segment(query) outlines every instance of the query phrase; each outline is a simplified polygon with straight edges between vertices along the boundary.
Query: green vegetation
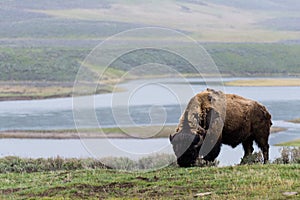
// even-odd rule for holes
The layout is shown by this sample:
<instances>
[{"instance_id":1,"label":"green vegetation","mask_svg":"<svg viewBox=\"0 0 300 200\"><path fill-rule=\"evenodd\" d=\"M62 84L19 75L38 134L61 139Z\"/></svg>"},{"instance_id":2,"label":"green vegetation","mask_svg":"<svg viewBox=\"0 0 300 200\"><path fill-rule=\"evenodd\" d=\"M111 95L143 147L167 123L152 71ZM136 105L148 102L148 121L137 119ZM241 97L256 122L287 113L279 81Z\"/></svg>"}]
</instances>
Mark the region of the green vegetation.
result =
<instances>
[{"instance_id":1,"label":"green vegetation","mask_svg":"<svg viewBox=\"0 0 300 200\"><path fill-rule=\"evenodd\" d=\"M48 48L37 47L28 49L26 48L16 48L2 47L0 50L0 59L1 57L0 68L1 72L0 76L0 80L5 81L56 81L63 82L74 81L80 64L90 51L88 48L79 49L63 48L58 47ZM300 74L300 57L298 56L300 52L300 45L272 44L203 44L212 57L215 61L221 73L235 75L263 75L278 74L283 75L296 74ZM124 55L110 65L113 67L109 73L111 76L116 75L120 75L136 66L148 63L157 63L167 65L181 73L190 73L195 74L196 72L189 63L182 58L175 55L169 52L165 52L158 50L153 50L140 50ZM97 66L85 66L93 71L97 71Z\"/></svg>"},{"instance_id":2,"label":"green vegetation","mask_svg":"<svg viewBox=\"0 0 300 200\"><path fill-rule=\"evenodd\" d=\"M286 164L293 163L300 164L300 147L292 147L294 148L288 147L283 147L281 151L281 156L273 161L275 162L273 163L280 164Z\"/></svg>"},{"instance_id":3,"label":"green vegetation","mask_svg":"<svg viewBox=\"0 0 300 200\"><path fill-rule=\"evenodd\" d=\"M56 199L60 198L75 199L102 199L106 198L119 199L142 199L146 198L165 199L190 199L197 195L208 194L206 198L213 199L286 199L284 192L299 192L300 182L300 166L296 164L288 165L248 165L232 167L217 168L213 167L199 168L186 168L168 167L156 171L144 173L142 172L135 172L131 173L119 171L103 169L99 169L93 170L89 169L83 170L41 172L35 173L10 173L0 174L1 183L0 192L3 199L21 199L28 198L32 199L49 198ZM299 194L289 197L292 199L297 199Z\"/></svg>"},{"instance_id":4,"label":"green vegetation","mask_svg":"<svg viewBox=\"0 0 300 200\"><path fill-rule=\"evenodd\" d=\"M78 70L80 66L80 62L88 53L87 49L82 49L60 48L59 47L53 48L20 48L0 47L0 71L1 69L0 80L3 81L47 81L58 82L56 81L65 82L73 82L75 79Z\"/></svg>"},{"instance_id":5,"label":"green vegetation","mask_svg":"<svg viewBox=\"0 0 300 200\"><path fill-rule=\"evenodd\" d=\"M213 59L216 63L221 73L228 73L234 75L273 75L271 74L278 75L294 75L300 73L300 57L298 56L300 52L300 45L290 44L292 45L282 44L206 44L204 46L211 55Z\"/></svg>"},{"instance_id":6,"label":"green vegetation","mask_svg":"<svg viewBox=\"0 0 300 200\"><path fill-rule=\"evenodd\" d=\"M70 170L87 169L102 168L106 168L100 161L95 159L89 158L84 159L68 158L69 159L59 157L53 158L40 158L36 159L28 158L22 158L11 156L8 157L0 158L0 173L12 173L10 172L18 173L22 173L27 172L25 173L40 172L52 171L63 170Z\"/></svg>"},{"instance_id":7,"label":"green vegetation","mask_svg":"<svg viewBox=\"0 0 300 200\"><path fill-rule=\"evenodd\" d=\"M175 165L175 156L171 154L157 154L145 157L144 157L137 160L133 160L126 157L106 157L98 159L92 158L63 158L59 157L51 158L40 158L36 159L28 158L22 158L11 156L0 158L0 173L25 173L40 172L53 171L70 170L74 170L104 168L106 169L111 168L115 169L132 171L143 170L148 170L157 169L171 165L169 164ZM201 166L205 166L203 163Z\"/></svg>"},{"instance_id":8,"label":"green vegetation","mask_svg":"<svg viewBox=\"0 0 300 200\"><path fill-rule=\"evenodd\" d=\"M295 140L282 143L276 144L276 146L296 146L300 147L300 139L297 139Z\"/></svg>"},{"instance_id":9,"label":"green vegetation","mask_svg":"<svg viewBox=\"0 0 300 200\"><path fill-rule=\"evenodd\" d=\"M203 167L182 168L178 168L175 163L175 159L174 155L164 154L155 155L140 159L136 161L126 158L106 158L98 160L89 158L85 159L64 159L59 157L55 158L41 159L34 159L11 157L0 158L0 198L9 199L22 199L59 198L102 199L106 198L121 199L130 199L134 198L139 199L147 198L164 199L190 199L195 196L208 195L208 198L217 199L265 199L284 198L288 192L299 192L300 184L300 148L283 148L280 158L276 159L273 164L261 165L262 159L261 153L255 153L242 162L254 165L244 165L218 168L209 166L216 166L217 162L205 164L200 162L198 166ZM291 195L291 198L297 198L298 196ZM107 169L107 167L112 167L116 169Z\"/></svg>"},{"instance_id":10,"label":"green vegetation","mask_svg":"<svg viewBox=\"0 0 300 200\"><path fill-rule=\"evenodd\" d=\"M71 170L92 169L99 168L114 169L130 171L147 171L157 169L168 166L177 166L175 155L163 153L161 154L154 154L134 160L126 157L105 157L97 159L93 158L63 158L59 157L51 158L39 158L35 159L31 158L22 158L11 156L0 158L0 173L24 173L41 172L52 171ZM272 161L273 164L300 164L300 147L283 147L281 150L281 156ZM255 152L240 161L244 164L263 164L263 157L261 152ZM219 166L219 161L208 162L200 158L198 158L194 166L200 167Z\"/></svg>"}]
</instances>

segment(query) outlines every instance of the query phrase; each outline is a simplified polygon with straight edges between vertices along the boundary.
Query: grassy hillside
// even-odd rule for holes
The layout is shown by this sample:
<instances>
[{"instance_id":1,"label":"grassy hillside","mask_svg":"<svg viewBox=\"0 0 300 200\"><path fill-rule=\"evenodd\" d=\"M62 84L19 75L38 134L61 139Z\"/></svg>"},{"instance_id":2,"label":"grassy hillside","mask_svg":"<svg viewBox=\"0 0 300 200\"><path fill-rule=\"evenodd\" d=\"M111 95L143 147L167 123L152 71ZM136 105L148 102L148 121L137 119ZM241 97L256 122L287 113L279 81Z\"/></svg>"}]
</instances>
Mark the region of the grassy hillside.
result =
<instances>
[{"instance_id":1,"label":"grassy hillside","mask_svg":"<svg viewBox=\"0 0 300 200\"><path fill-rule=\"evenodd\" d=\"M87 48L73 48L51 47L22 48L0 47L0 81L44 81L73 82L82 61L88 54L91 49ZM249 44L245 43L239 44L207 43L203 45L216 63L221 73L235 75L250 75L257 76L267 74L276 74L287 75L300 73L300 45L292 44ZM157 63L169 66L181 73L196 73L192 66L183 58L171 53L158 50L139 50L122 56L110 65L114 70L109 71L111 77L120 75L136 66L148 63ZM86 66L93 71L97 71L97 66Z\"/></svg>"},{"instance_id":2,"label":"grassy hillside","mask_svg":"<svg viewBox=\"0 0 300 200\"><path fill-rule=\"evenodd\" d=\"M18 48L0 47L0 68L1 72L0 79L2 81L12 81L10 80L21 81L64 81L66 82L71 81L73 82L80 65L81 59L82 61L87 54L89 52L85 49L56 48Z\"/></svg>"},{"instance_id":3,"label":"grassy hillside","mask_svg":"<svg viewBox=\"0 0 300 200\"><path fill-rule=\"evenodd\" d=\"M1 185L0 188L0 197L6 199L23 199L29 198L34 199L47 198L56 199L60 198L75 199L141 199L145 198L166 199L191 199L195 197L203 195L206 199L286 199L289 194L285 192L298 192L298 195L293 195L288 198L295 199L299 198L300 186L300 164L280 165L271 164L273 165L258 165L217 168L213 167L209 168L185 168L169 167L159 170L151 172L131 172L133 173L105 169L60 171L29 173L14 173L0 174Z\"/></svg>"},{"instance_id":4,"label":"grassy hillside","mask_svg":"<svg viewBox=\"0 0 300 200\"><path fill-rule=\"evenodd\" d=\"M29 48L21 47L0 47L0 88L1 90L0 99L22 99L43 98L65 96L71 96L73 84L80 66L84 59L92 49L87 47L83 48L73 47L65 47L55 46L54 42L52 47L33 47ZM215 62L221 74L236 76L300 76L300 45L296 44L268 44L254 43L256 44L244 43L235 44L227 43L204 43L203 46L211 56ZM119 79L123 74L137 66L149 63L155 63L168 66L180 73L186 75L197 75L198 73L189 63L181 57L172 53L166 51L146 49L148 50L138 50L121 56L111 64L109 69L105 74L105 80ZM166 75L171 71L164 71L164 68L156 68L159 70L149 70L137 71L134 77ZM96 75L98 71L102 70L104 66L85 65L87 70ZM108 86L106 91L111 91Z\"/></svg>"},{"instance_id":5,"label":"grassy hillside","mask_svg":"<svg viewBox=\"0 0 300 200\"><path fill-rule=\"evenodd\" d=\"M205 1L191 0L144 1L128 0L100 1L90 0L86 1L76 0L71 4L54 1L35 2L31 0L17 1L0 1L0 46L0 81L73 81L81 62L94 47L102 40L112 35L132 28L152 26L171 28L182 32L199 41L205 42L204 46L212 56L219 68L220 72L239 75L276 73L280 74L299 73L299 62L300 44L268 44L259 42L273 41L271 42L299 40L300 35L295 22L300 15L296 8L300 7L299 3L294 0L284 2L273 0L244 2L233 0L226 1L222 0ZM124 56L113 64L114 69L128 71L130 67L149 62L153 62L172 66L181 73L194 73L188 63L170 53L153 51L149 52L138 51ZM293 26L285 29L281 24ZM210 41L218 42L220 43L206 43ZM274 25L274 21L279 22ZM252 44L247 42L256 42Z\"/></svg>"},{"instance_id":6,"label":"grassy hillside","mask_svg":"<svg viewBox=\"0 0 300 200\"><path fill-rule=\"evenodd\" d=\"M38 2L30 0L19 1L15 0L9 1L5 0L0 2L0 79L1 99L8 99L41 98L63 96L70 96L72 86L81 63L91 50L102 41L110 36L132 28L138 28L151 26L175 29L202 43L217 64L221 73L237 76L290 75L300 75L299 59L300 45L299 21L300 15L297 9L300 5L298 1L292 0L285 2L274 0L244 2L235 0L214 0L210 1L186 0L147 1L127 0L100 1L92 0L76 0L71 3L62 2L57 0ZM141 50L124 55L113 63L111 70L105 75L107 80L117 78L135 66L151 62L170 66L177 71L183 74L194 74L195 70L182 58L168 52L156 51L146 51ZM136 76L144 75L155 76L166 73L157 69L156 74L152 74L145 70ZM102 66L87 65L86 68L92 72L97 73ZM174 41L174 45L180 46Z\"/></svg>"}]
</instances>

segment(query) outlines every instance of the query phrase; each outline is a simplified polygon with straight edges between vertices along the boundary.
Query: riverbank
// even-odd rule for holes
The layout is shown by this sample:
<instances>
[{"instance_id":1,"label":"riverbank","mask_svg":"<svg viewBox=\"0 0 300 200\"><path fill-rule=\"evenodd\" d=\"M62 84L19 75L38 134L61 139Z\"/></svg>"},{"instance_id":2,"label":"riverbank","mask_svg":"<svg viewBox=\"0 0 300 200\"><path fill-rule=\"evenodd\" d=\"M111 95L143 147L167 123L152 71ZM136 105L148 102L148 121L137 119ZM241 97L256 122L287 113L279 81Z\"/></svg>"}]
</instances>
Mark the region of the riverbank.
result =
<instances>
[{"instance_id":1,"label":"riverbank","mask_svg":"<svg viewBox=\"0 0 300 200\"><path fill-rule=\"evenodd\" d=\"M169 137L169 135L174 133L176 126L165 126L161 127L157 126L147 127L131 127L113 128L93 129L81 129L77 130L73 129L65 130L33 130L35 131L26 130L22 131L18 130L8 131L0 131L0 139L8 138L29 139L86 139L91 138L89 139L96 138L137 138L141 139L146 138L146 139L153 138L164 138ZM271 134L287 130L285 128L277 127L271 127Z\"/></svg>"},{"instance_id":2,"label":"riverbank","mask_svg":"<svg viewBox=\"0 0 300 200\"><path fill-rule=\"evenodd\" d=\"M300 164L294 164L282 165L274 164L266 165L248 165L218 168L214 167L207 167L201 168L197 167L189 168L168 167L150 172L134 172L130 173L122 171L103 169L70 170L29 173L6 173L0 174L1 185L0 188L0 198L7 199L38 199L42 198L61 199L158 199L190 199L198 197L213 199L298 199L300 190Z\"/></svg>"},{"instance_id":3,"label":"riverbank","mask_svg":"<svg viewBox=\"0 0 300 200\"><path fill-rule=\"evenodd\" d=\"M73 82L34 82L26 81L24 82L0 82L0 101L4 101L27 100L32 100L45 99L58 98L73 97ZM99 94L110 93L113 91L113 87L107 85L103 85L95 91L95 94ZM80 95L89 95L83 93ZM85 91L84 87L81 91Z\"/></svg>"},{"instance_id":4,"label":"riverbank","mask_svg":"<svg viewBox=\"0 0 300 200\"><path fill-rule=\"evenodd\" d=\"M77 129L57 130L33 130L35 131L27 130L21 131L17 130L7 131L0 131L0 138L8 138L31 139L75 139L109 138L154 138L169 137L170 134L174 133L176 126L168 126L158 127L160 126L138 127L107 128L99 129L81 129L75 130Z\"/></svg>"},{"instance_id":5,"label":"riverbank","mask_svg":"<svg viewBox=\"0 0 300 200\"><path fill-rule=\"evenodd\" d=\"M73 82L61 82L25 81L19 81L10 82L2 81L0 84L0 101L27 100L58 98L72 97L73 93ZM300 78L255 78L250 80L243 80L225 81L224 84L225 86L254 87L282 87L289 86L300 87ZM138 79L140 77L131 77L127 80L113 79L104 81L101 86L95 92L95 94L101 94L114 92L119 91L123 91L123 88L115 88L111 86L116 83L134 80ZM168 78L169 76L164 75L156 76L145 76L144 78L150 79L161 78ZM189 78L193 77L197 77L200 75L192 74L183 74L184 77ZM230 74L222 74L222 77L231 77ZM205 77L214 77L214 75L205 74ZM80 95L89 95L84 93L83 93ZM81 91L85 91L84 87Z\"/></svg>"},{"instance_id":6,"label":"riverbank","mask_svg":"<svg viewBox=\"0 0 300 200\"><path fill-rule=\"evenodd\" d=\"M300 118L296 118L298 119L287 120L287 122L295 123L299 124L300 122Z\"/></svg>"}]
</instances>

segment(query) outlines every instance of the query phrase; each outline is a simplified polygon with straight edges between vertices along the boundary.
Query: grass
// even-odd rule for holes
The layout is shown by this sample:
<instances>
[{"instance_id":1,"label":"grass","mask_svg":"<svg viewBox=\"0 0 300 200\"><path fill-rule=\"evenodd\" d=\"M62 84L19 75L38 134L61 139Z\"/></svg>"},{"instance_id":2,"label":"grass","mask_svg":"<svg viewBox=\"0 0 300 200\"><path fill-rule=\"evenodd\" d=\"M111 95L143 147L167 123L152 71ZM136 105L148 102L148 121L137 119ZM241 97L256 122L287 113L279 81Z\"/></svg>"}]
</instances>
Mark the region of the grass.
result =
<instances>
[{"instance_id":1,"label":"grass","mask_svg":"<svg viewBox=\"0 0 300 200\"><path fill-rule=\"evenodd\" d=\"M276 146L291 146L300 147L300 139L297 139L295 140L282 143L276 144Z\"/></svg>"},{"instance_id":2,"label":"grass","mask_svg":"<svg viewBox=\"0 0 300 200\"><path fill-rule=\"evenodd\" d=\"M300 79L279 79L277 78L271 79L267 78L269 79L261 79L243 80L237 80L223 83L227 86L237 86L254 87L265 87L284 86L295 86L299 87L300 85Z\"/></svg>"},{"instance_id":3,"label":"grass","mask_svg":"<svg viewBox=\"0 0 300 200\"><path fill-rule=\"evenodd\" d=\"M300 190L300 164L279 165L270 164L268 165L247 165L231 167L217 168L213 167L197 168L186 168L168 167L156 171L144 172L126 172L104 169L71 170L29 173L8 173L0 174L0 178L1 182L0 191L1 198L6 199L49 199L151 199L191 199L196 195L200 193L204 194L204 199L287 199L283 192L298 192L298 195L291 196L290 199L298 199Z\"/></svg>"}]
</instances>

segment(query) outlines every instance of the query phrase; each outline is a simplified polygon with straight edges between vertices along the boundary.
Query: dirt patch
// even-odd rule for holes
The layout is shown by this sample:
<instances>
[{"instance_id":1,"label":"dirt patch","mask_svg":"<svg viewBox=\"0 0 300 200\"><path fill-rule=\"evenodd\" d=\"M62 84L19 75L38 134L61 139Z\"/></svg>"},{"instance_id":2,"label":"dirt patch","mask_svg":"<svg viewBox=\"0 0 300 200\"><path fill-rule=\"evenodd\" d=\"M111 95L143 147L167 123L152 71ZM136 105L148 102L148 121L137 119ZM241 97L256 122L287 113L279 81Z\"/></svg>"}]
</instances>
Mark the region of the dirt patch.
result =
<instances>
[{"instance_id":1,"label":"dirt patch","mask_svg":"<svg viewBox=\"0 0 300 200\"><path fill-rule=\"evenodd\" d=\"M136 178L136 179L141 180L148 182L155 182L159 180L160 179L156 176L152 177L154 178L150 178L139 176L137 177Z\"/></svg>"},{"instance_id":2,"label":"dirt patch","mask_svg":"<svg viewBox=\"0 0 300 200\"><path fill-rule=\"evenodd\" d=\"M9 189L4 189L0 190L0 194L3 195L9 195L14 193L25 189L26 188L7 188Z\"/></svg>"},{"instance_id":3,"label":"dirt patch","mask_svg":"<svg viewBox=\"0 0 300 200\"><path fill-rule=\"evenodd\" d=\"M101 198L113 195L113 196L118 197L124 196L126 191L131 188L135 186L133 185L135 184L127 182L123 183L114 182L106 185L100 185L78 184L67 186L61 186L50 188L39 194L35 195L35 197L52 197L56 195L57 194L62 194L62 191L68 191L70 197L82 198L83 199L93 196L94 197Z\"/></svg>"}]
</instances>

